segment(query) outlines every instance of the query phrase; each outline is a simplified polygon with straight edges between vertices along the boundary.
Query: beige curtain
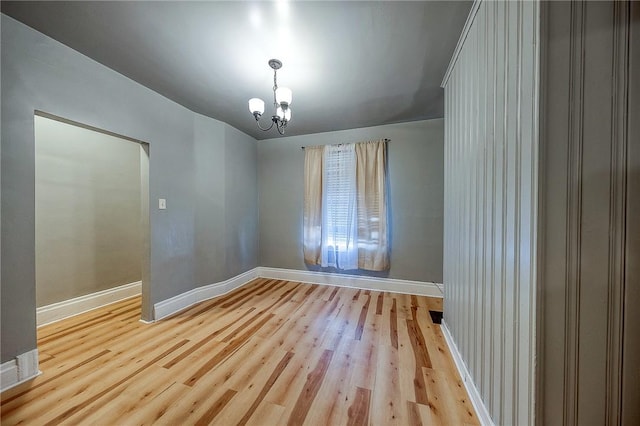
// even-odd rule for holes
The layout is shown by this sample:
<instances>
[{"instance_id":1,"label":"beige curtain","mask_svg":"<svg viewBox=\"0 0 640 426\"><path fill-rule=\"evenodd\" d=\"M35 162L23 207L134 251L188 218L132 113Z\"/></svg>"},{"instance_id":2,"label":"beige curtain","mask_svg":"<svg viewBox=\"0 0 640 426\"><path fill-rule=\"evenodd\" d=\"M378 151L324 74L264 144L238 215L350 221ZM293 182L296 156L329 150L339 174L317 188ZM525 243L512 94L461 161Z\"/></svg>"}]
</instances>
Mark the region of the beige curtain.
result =
<instances>
[{"instance_id":1,"label":"beige curtain","mask_svg":"<svg viewBox=\"0 0 640 426\"><path fill-rule=\"evenodd\" d=\"M390 266L389 257L388 232L387 190L386 185L386 140L374 142L364 142L356 144L356 163L358 226L358 268L376 271L388 270Z\"/></svg>"},{"instance_id":2,"label":"beige curtain","mask_svg":"<svg viewBox=\"0 0 640 426\"><path fill-rule=\"evenodd\" d=\"M321 231L322 225L322 182L323 146L311 146L305 148L304 179L304 200L303 233L303 251L305 264L320 264L322 235Z\"/></svg>"}]
</instances>

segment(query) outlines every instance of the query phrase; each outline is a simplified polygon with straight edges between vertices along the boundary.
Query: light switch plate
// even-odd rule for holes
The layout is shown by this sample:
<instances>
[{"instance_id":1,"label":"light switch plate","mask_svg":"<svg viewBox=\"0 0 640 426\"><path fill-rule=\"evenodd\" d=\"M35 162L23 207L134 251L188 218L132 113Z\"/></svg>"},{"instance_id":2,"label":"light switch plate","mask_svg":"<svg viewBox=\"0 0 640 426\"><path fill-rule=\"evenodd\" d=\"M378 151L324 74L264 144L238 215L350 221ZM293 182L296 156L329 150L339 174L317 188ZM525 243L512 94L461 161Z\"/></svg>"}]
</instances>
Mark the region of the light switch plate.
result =
<instances>
[{"instance_id":1,"label":"light switch plate","mask_svg":"<svg viewBox=\"0 0 640 426\"><path fill-rule=\"evenodd\" d=\"M159 209L166 209L166 199L160 198L159 201Z\"/></svg>"}]
</instances>

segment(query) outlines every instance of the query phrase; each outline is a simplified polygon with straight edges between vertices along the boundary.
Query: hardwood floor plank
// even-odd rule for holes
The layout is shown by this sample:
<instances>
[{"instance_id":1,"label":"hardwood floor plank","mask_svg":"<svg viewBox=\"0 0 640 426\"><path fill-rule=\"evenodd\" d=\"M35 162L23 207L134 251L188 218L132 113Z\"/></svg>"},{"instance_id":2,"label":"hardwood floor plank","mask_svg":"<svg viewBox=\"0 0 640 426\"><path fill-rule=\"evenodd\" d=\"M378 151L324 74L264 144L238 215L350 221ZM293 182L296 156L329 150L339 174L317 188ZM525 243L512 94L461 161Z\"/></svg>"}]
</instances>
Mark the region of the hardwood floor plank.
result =
<instances>
[{"instance_id":1,"label":"hardwood floor plank","mask_svg":"<svg viewBox=\"0 0 640 426\"><path fill-rule=\"evenodd\" d=\"M205 426L211 423L221 411L237 393L235 390L227 389L223 395L213 403L211 407L206 411L206 413L195 422L195 426Z\"/></svg>"},{"instance_id":2,"label":"hardwood floor plank","mask_svg":"<svg viewBox=\"0 0 640 426\"><path fill-rule=\"evenodd\" d=\"M368 313L369 305L371 300L371 296L367 294L367 299L366 303L362 307L360 315L355 332L355 340L361 340L366 318Z\"/></svg>"},{"instance_id":3,"label":"hardwood floor plank","mask_svg":"<svg viewBox=\"0 0 640 426\"><path fill-rule=\"evenodd\" d=\"M424 424L421 417L419 405L416 403L411 401L407 401L408 423L410 425L421 426Z\"/></svg>"},{"instance_id":4,"label":"hardwood floor plank","mask_svg":"<svg viewBox=\"0 0 640 426\"><path fill-rule=\"evenodd\" d=\"M352 404L348 410L348 417L347 426L363 426L368 424L369 418L369 412L371 392L369 389L365 389L358 387L356 392L356 396Z\"/></svg>"},{"instance_id":5,"label":"hardwood floor plank","mask_svg":"<svg viewBox=\"0 0 640 426\"><path fill-rule=\"evenodd\" d=\"M376 314L378 315L382 315L383 310L384 294L385 293L379 293L377 297Z\"/></svg>"},{"instance_id":6,"label":"hardwood floor plank","mask_svg":"<svg viewBox=\"0 0 640 426\"><path fill-rule=\"evenodd\" d=\"M332 301L336 295L339 289L338 287L335 287L331 293L328 299L328 301Z\"/></svg>"},{"instance_id":7,"label":"hardwood floor plank","mask_svg":"<svg viewBox=\"0 0 640 426\"><path fill-rule=\"evenodd\" d=\"M353 301L357 301L359 298L362 291L361 289L357 289L356 293L354 294L352 299Z\"/></svg>"},{"instance_id":8,"label":"hardwood floor plank","mask_svg":"<svg viewBox=\"0 0 640 426\"><path fill-rule=\"evenodd\" d=\"M381 352L377 360L376 379L376 385L373 390L372 417L374 423L385 425L402 425L406 424L403 408L403 402L404 400L400 382L400 362L397 349L389 349Z\"/></svg>"},{"instance_id":9,"label":"hardwood floor plank","mask_svg":"<svg viewBox=\"0 0 640 426\"><path fill-rule=\"evenodd\" d=\"M406 319L399 324L401 325L398 330L398 357L400 361L399 366L399 380L400 388L403 393L403 398L410 401L417 402L415 391L416 363L415 353L412 346L408 329L406 326ZM403 413L406 408L402 407Z\"/></svg>"},{"instance_id":10,"label":"hardwood floor plank","mask_svg":"<svg viewBox=\"0 0 640 426\"><path fill-rule=\"evenodd\" d=\"M422 425L479 424L438 325L433 324L428 310L442 305L441 300L419 296L344 287L321 286L273 279L256 279L242 288L204 302L150 325L139 322L141 297L135 297L38 328L41 376L1 394L2 425L157 424L274 425L278 424L313 425Z\"/></svg>"},{"instance_id":11,"label":"hardwood floor plank","mask_svg":"<svg viewBox=\"0 0 640 426\"><path fill-rule=\"evenodd\" d=\"M333 356L333 351L328 350L324 350L322 355L315 368L307 377L307 381L294 406L291 414L287 422L289 426L302 424L307 416L309 409L315 398L326 373Z\"/></svg>"},{"instance_id":12,"label":"hardwood floor plank","mask_svg":"<svg viewBox=\"0 0 640 426\"><path fill-rule=\"evenodd\" d=\"M410 340L414 353L417 365L421 367L431 368L432 366L430 357L426 345L422 331L418 324L415 320L406 320L406 326L409 333Z\"/></svg>"},{"instance_id":13,"label":"hardwood floor plank","mask_svg":"<svg viewBox=\"0 0 640 426\"><path fill-rule=\"evenodd\" d=\"M259 406L255 413L249 420L246 426L254 426L277 425L282 424L281 418L283 417L284 407L264 401L259 405Z\"/></svg>"},{"instance_id":14,"label":"hardwood floor plank","mask_svg":"<svg viewBox=\"0 0 640 426\"><path fill-rule=\"evenodd\" d=\"M335 318L330 319L326 330L322 340L322 347L336 352L347 332L349 325L349 319L356 306L352 303L342 303L341 298L339 297L333 300L335 301L337 314Z\"/></svg>"},{"instance_id":15,"label":"hardwood floor plank","mask_svg":"<svg viewBox=\"0 0 640 426\"><path fill-rule=\"evenodd\" d=\"M190 388L180 383L172 383L159 394L152 399L149 403L137 407L135 411L128 416L125 421L118 423L113 423L119 425L173 425L185 423L185 418L184 413L180 421L174 422L166 422L164 416L168 410L180 402L183 395L187 394ZM70 424L77 425L79 423L71 421ZM99 422L95 424L101 425L106 423ZM191 422L195 421L192 418Z\"/></svg>"},{"instance_id":16,"label":"hardwood floor plank","mask_svg":"<svg viewBox=\"0 0 640 426\"><path fill-rule=\"evenodd\" d=\"M398 349L398 326L397 309L397 305L396 300L397 299L393 298L392 307L390 311L390 337L391 345L396 349Z\"/></svg>"},{"instance_id":17,"label":"hardwood floor plank","mask_svg":"<svg viewBox=\"0 0 640 426\"><path fill-rule=\"evenodd\" d=\"M291 352L287 352L280 362L273 371L269 378L252 404L247 410L243 417L238 421L237 425L241 426L246 424L271 388L282 372L287 366L294 354Z\"/></svg>"},{"instance_id":18,"label":"hardwood floor plank","mask_svg":"<svg viewBox=\"0 0 640 426\"><path fill-rule=\"evenodd\" d=\"M455 411L456 403L455 399L451 393L441 393L441 390L448 385L433 369L424 369L425 380L429 388L429 401L425 404L429 407L432 418L437 418L440 423L445 425L454 423L459 424L463 424L461 413Z\"/></svg>"},{"instance_id":19,"label":"hardwood floor plank","mask_svg":"<svg viewBox=\"0 0 640 426\"><path fill-rule=\"evenodd\" d=\"M422 370L422 367L431 367L430 360L426 359L424 351L418 342L417 333L419 332L413 320L406 320L407 328L415 359L415 372L413 381L415 393L416 402L423 404L428 404L428 398L426 389L426 385Z\"/></svg>"},{"instance_id":20,"label":"hardwood floor plank","mask_svg":"<svg viewBox=\"0 0 640 426\"><path fill-rule=\"evenodd\" d=\"M307 423L323 425L335 425L344 424L348 416L348 407L350 384L355 362L351 354L335 352L330 368L327 372L316 398L310 408L307 418Z\"/></svg>"},{"instance_id":21,"label":"hardwood floor plank","mask_svg":"<svg viewBox=\"0 0 640 426\"><path fill-rule=\"evenodd\" d=\"M429 389L430 399L440 402L440 411L446 414L445 420L450 422L455 421L461 423L470 422L474 422L474 409L463 387L456 389L456 385L453 383L454 379L450 377L445 373L434 369L424 369L427 385Z\"/></svg>"},{"instance_id":22,"label":"hardwood floor plank","mask_svg":"<svg viewBox=\"0 0 640 426\"><path fill-rule=\"evenodd\" d=\"M355 387L360 387L368 389L373 389L375 385L375 370L377 361L378 351L375 343L371 342L352 341L353 355L355 362L352 377L351 385Z\"/></svg>"}]
</instances>

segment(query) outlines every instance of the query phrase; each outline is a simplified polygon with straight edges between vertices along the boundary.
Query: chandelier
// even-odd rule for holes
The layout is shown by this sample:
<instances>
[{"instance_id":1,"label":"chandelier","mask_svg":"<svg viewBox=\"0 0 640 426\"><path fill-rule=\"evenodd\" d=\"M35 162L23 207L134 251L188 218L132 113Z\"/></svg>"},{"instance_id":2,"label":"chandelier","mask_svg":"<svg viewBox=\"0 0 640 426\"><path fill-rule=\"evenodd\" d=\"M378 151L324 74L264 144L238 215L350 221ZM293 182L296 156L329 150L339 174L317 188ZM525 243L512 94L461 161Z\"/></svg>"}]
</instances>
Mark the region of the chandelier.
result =
<instances>
[{"instance_id":1,"label":"chandelier","mask_svg":"<svg viewBox=\"0 0 640 426\"><path fill-rule=\"evenodd\" d=\"M253 98L249 100L249 109L256 121L258 128L264 131L268 131L275 125L278 132L283 136L286 127L291 119L291 110L290 106L292 99L292 92L289 88L283 87L278 87L277 82L277 70L282 67L282 62L277 59L272 59L268 61L269 66L274 70L273 100L275 113L271 118L271 125L266 128L261 127L259 120L263 113L265 108L265 104L263 100L258 98Z\"/></svg>"}]
</instances>

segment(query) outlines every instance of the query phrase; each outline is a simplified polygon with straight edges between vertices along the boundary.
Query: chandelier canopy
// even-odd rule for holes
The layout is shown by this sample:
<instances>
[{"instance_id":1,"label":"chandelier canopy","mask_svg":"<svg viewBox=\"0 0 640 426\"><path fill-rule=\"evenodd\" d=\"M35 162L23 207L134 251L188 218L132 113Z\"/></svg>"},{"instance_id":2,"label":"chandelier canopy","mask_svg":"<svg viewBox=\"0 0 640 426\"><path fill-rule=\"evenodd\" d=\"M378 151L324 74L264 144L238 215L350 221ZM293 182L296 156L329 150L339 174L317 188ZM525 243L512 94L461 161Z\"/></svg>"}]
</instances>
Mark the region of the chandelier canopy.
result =
<instances>
[{"instance_id":1,"label":"chandelier canopy","mask_svg":"<svg viewBox=\"0 0 640 426\"><path fill-rule=\"evenodd\" d=\"M289 88L283 87L278 87L277 82L277 70L282 67L282 62L277 59L272 59L268 61L269 66L274 70L273 102L274 106L274 113L271 118L271 125L264 129L260 124L260 118L264 112L265 104L263 100L258 98L253 98L249 100L249 110L253 115L259 128L264 131L268 131L275 125L278 132L284 136L285 129L291 118L291 110L290 106L292 99L292 92Z\"/></svg>"}]
</instances>

